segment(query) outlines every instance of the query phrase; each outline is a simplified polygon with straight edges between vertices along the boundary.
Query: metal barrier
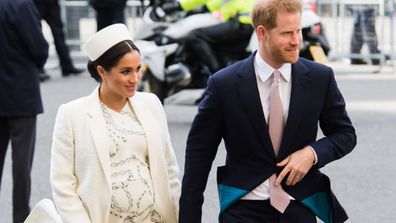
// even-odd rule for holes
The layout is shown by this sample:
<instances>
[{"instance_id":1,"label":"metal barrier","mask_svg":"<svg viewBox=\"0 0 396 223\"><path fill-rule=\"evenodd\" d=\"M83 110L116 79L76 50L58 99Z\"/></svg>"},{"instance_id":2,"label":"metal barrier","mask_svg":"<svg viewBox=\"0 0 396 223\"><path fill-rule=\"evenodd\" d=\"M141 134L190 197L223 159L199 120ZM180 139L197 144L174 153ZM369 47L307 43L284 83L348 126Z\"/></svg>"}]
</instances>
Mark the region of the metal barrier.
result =
<instances>
[{"instance_id":1,"label":"metal barrier","mask_svg":"<svg viewBox=\"0 0 396 223\"><path fill-rule=\"evenodd\" d=\"M381 59L380 67L383 65L383 54L390 55L391 59L396 59L394 44L394 8L396 0L316 0L318 13L321 18L332 49L329 56L329 60L340 60L348 58L362 58L366 59L379 58ZM80 45L91 35L96 32L96 25L95 12L88 4L88 0L60 0L63 20L65 25L66 41L70 49L73 59L77 57L85 57L81 52ZM359 4L371 5L376 8L376 28L379 46L381 50L381 54L375 55L369 54L366 46L363 45L362 54L350 54L350 47L353 23L352 13L345 8ZM142 1L138 0L128 0L125 12L126 24L131 31L135 30L139 23L141 16ZM144 5L148 4L148 0L144 0Z\"/></svg>"},{"instance_id":2,"label":"metal barrier","mask_svg":"<svg viewBox=\"0 0 396 223\"><path fill-rule=\"evenodd\" d=\"M62 18L65 29L66 44L68 45L71 55L75 61L81 59L86 60L86 56L81 53L81 44L89 37L96 32L96 21L94 8L90 7L87 0L60 0L60 3ZM125 8L125 12L126 24L131 31L135 30L138 24L138 21L141 16L141 10L139 10L142 6L142 1L138 0L128 0ZM149 4L146 0L143 4Z\"/></svg>"},{"instance_id":3,"label":"metal barrier","mask_svg":"<svg viewBox=\"0 0 396 223\"><path fill-rule=\"evenodd\" d=\"M394 48L394 10L395 0L317 0L317 11L321 18L325 28L332 49L329 56L330 60L340 60L350 58L373 59L380 59L380 66L382 66L384 61L384 55L389 55L391 59L395 59ZM346 9L358 6L361 5L368 5L375 8L376 18L376 32L378 39L378 47L382 53L370 54L365 43L360 54L354 54L350 53L351 40L352 36L353 22L352 12Z\"/></svg>"}]
</instances>

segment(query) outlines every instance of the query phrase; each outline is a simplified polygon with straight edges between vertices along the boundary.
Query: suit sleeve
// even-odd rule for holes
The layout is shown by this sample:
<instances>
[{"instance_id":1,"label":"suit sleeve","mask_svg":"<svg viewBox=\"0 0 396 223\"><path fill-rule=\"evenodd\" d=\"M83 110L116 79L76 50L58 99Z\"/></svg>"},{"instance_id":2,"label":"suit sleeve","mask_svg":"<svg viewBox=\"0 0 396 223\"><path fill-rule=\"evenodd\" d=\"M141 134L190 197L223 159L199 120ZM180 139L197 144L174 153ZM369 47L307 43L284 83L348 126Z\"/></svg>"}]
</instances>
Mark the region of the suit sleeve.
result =
<instances>
[{"instance_id":1,"label":"suit sleeve","mask_svg":"<svg viewBox=\"0 0 396 223\"><path fill-rule=\"evenodd\" d=\"M54 202L59 213L64 223L77 223L75 222L91 223L90 219L77 193L77 188L78 182L74 173L74 165L75 161L74 157L74 145L73 132L70 118L64 105L59 108L54 127L51 155L50 180Z\"/></svg>"},{"instance_id":2,"label":"suit sleeve","mask_svg":"<svg viewBox=\"0 0 396 223\"><path fill-rule=\"evenodd\" d=\"M33 2L34 1L25 1L18 9L17 16L16 14L14 18L14 22L16 30L19 34L21 41L26 49L25 53L26 52L39 68L44 67L44 66L48 57L48 50L49 46L43 35L41 27L41 21L40 16Z\"/></svg>"},{"instance_id":3,"label":"suit sleeve","mask_svg":"<svg viewBox=\"0 0 396 223\"><path fill-rule=\"evenodd\" d=\"M202 215L202 205L204 200L203 195L207 182L208 176L220 142L223 134L224 124L220 104L216 94L215 83L213 76L208 79L208 86L204 94L204 98L199 106L198 112L193 122L188 136L186 149L184 175L182 183L182 192L180 202L180 208L179 223L200 223Z\"/></svg>"},{"instance_id":4,"label":"suit sleeve","mask_svg":"<svg viewBox=\"0 0 396 223\"><path fill-rule=\"evenodd\" d=\"M330 78L328 84L327 93L324 105L320 115L319 124L322 131L325 136L317 141L311 144L317 154L318 160L317 164L319 168L322 167L328 163L341 158L353 150L356 144L356 137L355 130L347 113L345 101L338 87L332 70L330 68Z\"/></svg>"}]
</instances>

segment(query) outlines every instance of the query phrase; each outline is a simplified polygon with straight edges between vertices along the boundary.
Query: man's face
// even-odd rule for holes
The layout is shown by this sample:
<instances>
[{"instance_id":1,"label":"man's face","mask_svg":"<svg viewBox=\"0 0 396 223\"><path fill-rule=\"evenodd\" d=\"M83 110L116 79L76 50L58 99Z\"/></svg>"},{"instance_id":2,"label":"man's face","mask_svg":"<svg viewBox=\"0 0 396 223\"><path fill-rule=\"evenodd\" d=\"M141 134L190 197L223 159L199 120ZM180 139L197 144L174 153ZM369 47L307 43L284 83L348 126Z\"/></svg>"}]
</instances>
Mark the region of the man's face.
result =
<instances>
[{"instance_id":1,"label":"man's face","mask_svg":"<svg viewBox=\"0 0 396 223\"><path fill-rule=\"evenodd\" d=\"M269 30L265 29L264 32L264 40L262 45L262 49L263 59L268 63L275 68L279 68L282 64L287 63L294 63L298 60L301 41L302 41L301 26L301 17L300 12L291 13L285 12L278 13L276 18L277 24L275 28Z\"/></svg>"}]
</instances>

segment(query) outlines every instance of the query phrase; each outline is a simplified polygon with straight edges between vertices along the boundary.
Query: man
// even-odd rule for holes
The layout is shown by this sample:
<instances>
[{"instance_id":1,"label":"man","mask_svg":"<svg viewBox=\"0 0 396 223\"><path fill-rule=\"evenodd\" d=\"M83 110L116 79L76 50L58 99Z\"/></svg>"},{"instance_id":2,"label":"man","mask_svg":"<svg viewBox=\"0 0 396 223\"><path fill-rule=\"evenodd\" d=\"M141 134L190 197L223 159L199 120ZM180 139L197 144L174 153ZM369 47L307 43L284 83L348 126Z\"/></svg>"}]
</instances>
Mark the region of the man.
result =
<instances>
[{"instance_id":1,"label":"man","mask_svg":"<svg viewBox=\"0 0 396 223\"><path fill-rule=\"evenodd\" d=\"M66 77L72 75L77 75L84 71L83 70L75 68L72 62L67 45L66 45L64 32L63 28L63 24L61 18L61 11L58 0L33 0L36 6L42 19L46 21L50 28L53 36L56 52L57 52L60 64L62 77ZM39 74L42 81L49 79L49 77L42 68Z\"/></svg>"},{"instance_id":2,"label":"man","mask_svg":"<svg viewBox=\"0 0 396 223\"><path fill-rule=\"evenodd\" d=\"M11 141L12 151L13 195L13 222L23 222L28 215L30 210L29 205L31 185L30 175L33 158L35 141L36 121L37 114L43 112L43 108L41 99L37 69L43 67L48 56L48 45L42 33L40 18L32 0L0 0L0 7L0 107L0 182L4 163L5 157L9 141Z\"/></svg>"},{"instance_id":3,"label":"man","mask_svg":"<svg viewBox=\"0 0 396 223\"><path fill-rule=\"evenodd\" d=\"M330 179L318 170L328 163L342 157L351 151L356 143L355 131L345 109L345 102L337 86L332 69L326 66L298 57L301 40L301 0L259 0L253 8L252 20L259 42L259 49L247 59L221 70L209 78L208 85L196 116L192 124L187 142L185 166L180 203L180 223L201 223L203 194L212 162L215 157L219 143L223 138L227 153L226 164L217 170L217 177L221 210L219 219L221 223L314 223L318 217L327 223L340 223L346 221L348 217L330 189ZM325 137L317 139L318 122Z\"/></svg>"}]
</instances>

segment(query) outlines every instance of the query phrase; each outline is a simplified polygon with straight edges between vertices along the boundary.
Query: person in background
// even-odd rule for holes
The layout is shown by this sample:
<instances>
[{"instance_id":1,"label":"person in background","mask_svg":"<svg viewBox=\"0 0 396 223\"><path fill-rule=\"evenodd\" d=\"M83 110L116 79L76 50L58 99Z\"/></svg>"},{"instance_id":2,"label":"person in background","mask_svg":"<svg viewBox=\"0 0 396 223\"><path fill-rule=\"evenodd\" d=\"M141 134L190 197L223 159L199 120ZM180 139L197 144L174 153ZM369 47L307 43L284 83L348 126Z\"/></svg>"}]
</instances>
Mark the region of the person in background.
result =
<instances>
[{"instance_id":1,"label":"person in background","mask_svg":"<svg viewBox=\"0 0 396 223\"><path fill-rule=\"evenodd\" d=\"M375 7L368 5L359 5L357 6L353 6L352 10L354 18L353 28L351 40L351 54L360 54L364 43L366 43L368 48L369 52L373 58L371 60L371 65L376 65L380 64L380 58L374 58L376 56L381 56L381 52L378 48L378 40L375 27ZM367 62L360 58L351 58L351 64L367 64ZM385 60L390 59L389 55L385 55Z\"/></svg>"},{"instance_id":2,"label":"person in background","mask_svg":"<svg viewBox=\"0 0 396 223\"><path fill-rule=\"evenodd\" d=\"M89 0L89 4L95 9L96 13L97 31L98 31L110 25L117 23L125 23L125 18L124 11L126 4L126 0Z\"/></svg>"},{"instance_id":3,"label":"person in background","mask_svg":"<svg viewBox=\"0 0 396 223\"><path fill-rule=\"evenodd\" d=\"M221 141L223 140L227 154L225 165L217 168L217 179L220 204L219 223L316 223L316 216L326 223L343 223L349 218L331 190L330 179L320 171L321 167L348 154L356 146L356 137L355 130L346 111L346 104L336 82L332 69L324 65L298 57L301 43L301 18L302 6L300 0L258 0L252 11L252 21L259 43L258 51L253 53L249 58L221 70L209 77L208 85L193 122L187 139L185 164L180 205L179 223L201 223L203 195L211 167ZM325 136L317 139L318 125Z\"/></svg>"},{"instance_id":4,"label":"person in background","mask_svg":"<svg viewBox=\"0 0 396 223\"><path fill-rule=\"evenodd\" d=\"M42 19L44 19L49 26L51 30L54 41L55 47L58 57L60 64L62 77L66 77L72 75L77 75L83 72L83 70L75 68L72 62L68 48L65 41L65 37L63 28L63 24L61 18L61 11L58 0L33 0L39 12ZM46 73L44 69L40 69L39 76L41 81L45 81L51 77Z\"/></svg>"},{"instance_id":5,"label":"person in background","mask_svg":"<svg viewBox=\"0 0 396 223\"><path fill-rule=\"evenodd\" d=\"M83 49L89 57L88 70L93 78L99 82L99 86L88 96L73 101L59 106L54 128L51 156L50 181L55 205L64 223L88 222L97 223L137 222L142 223L177 223L180 186L178 176L179 170L169 136L166 117L161 102L154 94L137 92L138 82L142 78L140 52L133 42L126 26L122 24L114 24L103 29L96 33L84 44Z\"/></svg>"},{"instance_id":6,"label":"person in background","mask_svg":"<svg viewBox=\"0 0 396 223\"><path fill-rule=\"evenodd\" d=\"M190 32L185 39L185 46L192 51L199 61L202 61L207 68L210 74L211 74L217 71L222 67L218 59L215 55L214 50L216 46L228 47L232 48L241 43L246 43L245 49L248 44L253 31L249 14L254 4L254 0L230 0L226 1L222 0L205 0L201 1L193 0L183 0L179 1L164 3L161 8L166 12L167 12L177 9L182 9L187 12L204 5L215 17L222 21L220 24L196 29Z\"/></svg>"},{"instance_id":7,"label":"person in background","mask_svg":"<svg viewBox=\"0 0 396 223\"><path fill-rule=\"evenodd\" d=\"M0 0L0 7L0 108L0 186L7 148L10 141L11 143L12 155L12 168L13 188L12 199L13 223L19 223L23 222L30 212L30 208L29 204L31 191L31 171L35 147L36 131L36 118L38 114L43 112L43 106L40 91L38 75L38 68L43 68L48 56L48 44L42 33L40 18L39 14L32 0Z\"/></svg>"}]
</instances>

